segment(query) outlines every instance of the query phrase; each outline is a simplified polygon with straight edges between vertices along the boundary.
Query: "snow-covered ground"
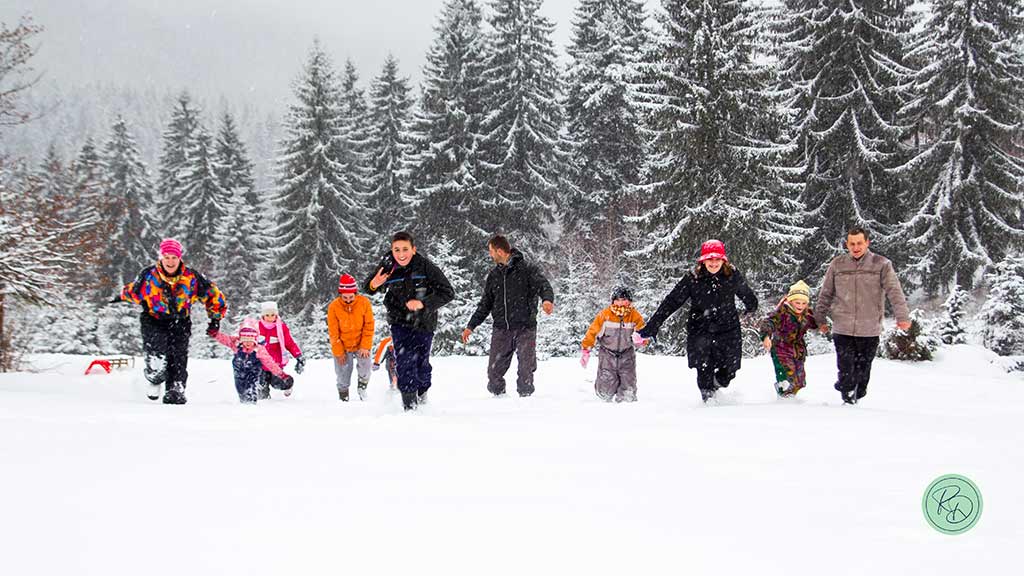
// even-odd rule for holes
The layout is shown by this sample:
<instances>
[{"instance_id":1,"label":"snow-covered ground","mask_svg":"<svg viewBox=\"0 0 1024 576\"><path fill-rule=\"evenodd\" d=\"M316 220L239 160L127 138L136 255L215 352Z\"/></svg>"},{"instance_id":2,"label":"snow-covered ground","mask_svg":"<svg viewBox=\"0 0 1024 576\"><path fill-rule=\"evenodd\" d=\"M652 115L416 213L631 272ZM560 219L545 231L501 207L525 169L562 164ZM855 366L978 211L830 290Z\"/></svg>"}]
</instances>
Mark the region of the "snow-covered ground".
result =
<instances>
[{"instance_id":1,"label":"snow-covered ground","mask_svg":"<svg viewBox=\"0 0 1024 576\"><path fill-rule=\"evenodd\" d=\"M192 361L187 406L167 406L146 401L131 372L84 376L85 357L43 356L32 359L39 372L0 375L0 574L51 574L737 574L763 576L774 574L1019 574L1024 536L1024 380L997 370L981 347L943 349L935 363L907 364L878 360L868 397L857 407L842 406L834 389L834 356L814 356L808 363L809 388L793 401L775 399L767 357L748 361L718 407L703 407L684 358L641 357L638 404L605 405L591 394L594 365L586 372L572 358L541 362L535 397L493 399L484 388L484 358L436 358L430 405L406 415L375 372L369 402L338 403L329 361L312 361L292 397L239 406L227 361ZM978 485L986 502L975 529L958 537L939 534L925 523L920 502L927 485L941 473L965 474Z\"/></svg>"}]
</instances>

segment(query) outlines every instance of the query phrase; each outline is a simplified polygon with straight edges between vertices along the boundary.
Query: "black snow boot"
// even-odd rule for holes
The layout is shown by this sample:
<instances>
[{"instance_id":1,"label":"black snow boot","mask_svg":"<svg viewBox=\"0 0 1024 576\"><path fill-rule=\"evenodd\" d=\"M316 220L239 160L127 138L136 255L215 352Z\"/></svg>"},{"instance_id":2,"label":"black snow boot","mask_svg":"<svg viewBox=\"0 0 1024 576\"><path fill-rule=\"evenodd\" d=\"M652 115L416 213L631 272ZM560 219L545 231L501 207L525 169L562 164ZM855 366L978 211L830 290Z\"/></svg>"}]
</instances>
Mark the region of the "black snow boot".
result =
<instances>
[{"instance_id":1,"label":"black snow boot","mask_svg":"<svg viewBox=\"0 0 1024 576\"><path fill-rule=\"evenodd\" d=\"M271 375L269 372L265 372L260 375L258 382L258 393L257 395L259 400L265 400L270 398Z\"/></svg>"},{"instance_id":2,"label":"black snow boot","mask_svg":"<svg viewBox=\"0 0 1024 576\"><path fill-rule=\"evenodd\" d=\"M359 379L357 385L357 392L360 400L365 401L367 396L367 392L368 380Z\"/></svg>"},{"instance_id":3,"label":"black snow boot","mask_svg":"<svg viewBox=\"0 0 1024 576\"><path fill-rule=\"evenodd\" d=\"M422 405L427 404L427 394L429 390L423 390L417 394L417 404Z\"/></svg>"},{"instance_id":4,"label":"black snow boot","mask_svg":"<svg viewBox=\"0 0 1024 576\"><path fill-rule=\"evenodd\" d=\"M855 405L859 398L855 389L851 391L846 391L842 392L842 399L845 404Z\"/></svg>"},{"instance_id":5,"label":"black snow boot","mask_svg":"<svg viewBox=\"0 0 1024 576\"><path fill-rule=\"evenodd\" d=\"M418 402L418 397L417 393L412 391L408 392L402 391L401 393L403 406L403 410L408 411L415 410L417 406Z\"/></svg>"},{"instance_id":6,"label":"black snow boot","mask_svg":"<svg viewBox=\"0 0 1024 576\"><path fill-rule=\"evenodd\" d=\"M703 403L707 403L715 398L715 389L708 388L700 390Z\"/></svg>"},{"instance_id":7,"label":"black snow boot","mask_svg":"<svg viewBox=\"0 0 1024 576\"><path fill-rule=\"evenodd\" d=\"M339 399L344 402L348 402L349 400L349 393L348 389L342 389L344 390L339 389Z\"/></svg>"},{"instance_id":8,"label":"black snow boot","mask_svg":"<svg viewBox=\"0 0 1024 576\"><path fill-rule=\"evenodd\" d=\"M186 398L184 392L184 387L182 383L177 382L172 384L167 384L167 389L163 397L163 404L186 404Z\"/></svg>"}]
</instances>

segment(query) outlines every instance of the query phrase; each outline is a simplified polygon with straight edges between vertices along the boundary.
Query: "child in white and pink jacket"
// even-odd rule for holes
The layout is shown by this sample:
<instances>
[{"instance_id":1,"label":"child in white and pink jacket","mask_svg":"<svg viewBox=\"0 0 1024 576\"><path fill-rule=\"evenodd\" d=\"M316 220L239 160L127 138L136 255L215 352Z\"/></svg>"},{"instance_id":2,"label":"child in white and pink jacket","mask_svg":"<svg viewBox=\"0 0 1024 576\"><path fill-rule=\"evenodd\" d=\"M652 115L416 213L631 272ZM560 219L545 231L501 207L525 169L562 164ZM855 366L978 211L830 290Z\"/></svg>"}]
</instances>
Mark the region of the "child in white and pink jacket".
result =
<instances>
[{"instance_id":1,"label":"child in white and pink jacket","mask_svg":"<svg viewBox=\"0 0 1024 576\"><path fill-rule=\"evenodd\" d=\"M293 384L293 378L285 373L264 346L257 344L259 333L258 320L248 318L243 320L237 336L231 336L215 330L211 336L221 343L237 351L232 361L236 390L242 403L256 403L259 397L258 390L262 372L267 371L271 373L276 388L284 390L286 395L290 395Z\"/></svg>"}]
</instances>

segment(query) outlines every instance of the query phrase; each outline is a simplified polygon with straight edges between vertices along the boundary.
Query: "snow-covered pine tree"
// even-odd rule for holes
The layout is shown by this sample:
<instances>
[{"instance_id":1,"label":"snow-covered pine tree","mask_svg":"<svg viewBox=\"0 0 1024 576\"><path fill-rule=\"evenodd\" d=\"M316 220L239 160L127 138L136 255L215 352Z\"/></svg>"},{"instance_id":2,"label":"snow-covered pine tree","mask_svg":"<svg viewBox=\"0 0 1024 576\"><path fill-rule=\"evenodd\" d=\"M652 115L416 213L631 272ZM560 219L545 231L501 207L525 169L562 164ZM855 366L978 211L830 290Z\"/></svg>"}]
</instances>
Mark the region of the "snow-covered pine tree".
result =
<instances>
[{"instance_id":1,"label":"snow-covered pine tree","mask_svg":"<svg viewBox=\"0 0 1024 576\"><path fill-rule=\"evenodd\" d=\"M741 1L665 0L660 18L661 28L643 91L649 103L653 142L648 164L650 182L647 189L658 199L638 221L646 233L643 247L630 254L655 254L667 267L689 266L700 244L711 237L724 240L731 260L737 263L754 285L775 285L779 289L791 279L786 274L797 266L792 248L802 239L802 212L771 167L783 149L772 142L774 126L778 124L768 90L770 78L767 68L755 61L761 29L749 4Z\"/></svg>"},{"instance_id":2,"label":"snow-covered pine tree","mask_svg":"<svg viewBox=\"0 0 1024 576\"><path fill-rule=\"evenodd\" d=\"M604 290L598 285L596 267L588 252L577 247L570 246L563 252L565 256L564 267L555 282L556 306L553 314L549 316L541 313L538 317L538 352L546 356L574 356L580 353L582 340L588 328L600 310L610 304L610 292Z\"/></svg>"},{"instance_id":3,"label":"snow-covered pine tree","mask_svg":"<svg viewBox=\"0 0 1024 576\"><path fill-rule=\"evenodd\" d=\"M104 165L99 151L91 135L86 139L77 156L70 166L71 187L69 193L69 204L75 213L65 215L65 221L91 222L81 231L81 239L78 243L82 259L95 269L108 269L109 251L107 245L112 232L106 215L104 193ZM102 278L91 277L84 288L97 300L101 300L110 295L116 287L109 278Z\"/></svg>"},{"instance_id":4,"label":"snow-covered pine tree","mask_svg":"<svg viewBox=\"0 0 1024 576\"><path fill-rule=\"evenodd\" d=\"M517 245L543 263L551 260L552 242L544 228L553 220L563 167L567 164L559 134L563 123L563 112L559 101L562 85L552 37L555 25L540 13L541 0L492 0L488 56L484 73L486 84L483 102L488 113L482 128L483 136L480 143L482 171L477 213L470 218L471 224L490 233L509 232Z\"/></svg>"},{"instance_id":5,"label":"snow-covered pine tree","mask_svg":"<svg viewBox=\"0 0 1024 576\"><path fill-rule=\"evenodd\" d=\"M186 173L192 171L190 155L194 149L194 137L200 125L200 110L193 105L191 96L184 90L177 98L171 113L171 117L163 133L155 198L162 214L177 213L183 208L176 201L181 197ZM177 218L167 219L167 225L162 230L162 236L182 236L187 227Z\"/></svg>"},{"instance_id":6,"label":"snow-covered pine tree","mask_svg":"<svg viewBox=\"0 0 1024 576\"><path fill-rule=\"evenodd\" d=\"M938 329L942 342L946 344L963 344L967 342L967 336L964 324L966 313L965 307L971 302L970 293L956 286L950 293L943 305L944 311Z\"/></svg>"},{"instance_id":7,"label":"snow-covered pine tree","mask_svg":"<svg viewBox=\"0 0 1024 576\"><path fill-rule=\"evenodd\" d=\"M42 161L34 176L37 181L36 186L41 200L58 204L65 204L72 186L72 180L68 168L63 161L55 143L51 142ZM58 207L57 211L62 212L67 206Z\"/></svg>"},{"instance_id":8,"label":"snow-covered pine tree","mask_svg":"<svg viewBox=\"0 0 1024 576\"><path fill-rule=\"evenodd\" d=\"M454 243L450 238L443 235L432 243L432 248L429 257L444 273L449 280L455 292L455 298L439 310L438 325L433 342L433 351L440 355L484 355L488 353L490 337L490 321L486 322L475 331L469 343L464 345L461 341L461 334L475 310L481 296L482 284L467 267L463 265Z\"/></svg>"},{"instance_id":9,"label":"snow-covered pine tree","mask_svg":"<svg viewBox=\"0 0 1024 576\"><path fill-rule=\"evenodd\" d=\"M51 330L53 323L59 316L58 304L66 301L68 289L66 281L70 270L79 270L75 246L66 240L78 232L76 226L57 219L57 205L52 198L44 196L45 182L22 163L11 163L0 155L0 372L10 368L13 358L10 337L5 331L5 308L11 304L40 305L44 307L41 311L32 311L32 322L19 337L23 349L31 336L42 336L41 349L48 349L53 342L45 337L59 334L59 330Z\"/></svg>"},{"instance_id":10,"label":"snow-covered pine tree","mask_svg":"<svg viewBox=\"0 0 1024 576\"><path fill-rule=\"evenodd\" d=\"M234 118L230 112L224 111L215 144L213 165L220 188L227 194L225 209L226 214L222 221L223 227L218 234L221 244L217 250L218 284L226 294L230 295L236 318L241 314L254 314L258 295L258 285L266 272L266 255L268 248L261 221L265 216L265 200L256 192L253 175L253 166L246 149L239 136Z\"/></svg>"},{"instance_id":11,"label":"snow-covered pine tree","mask_svg":"<svg viewBox=\"0 0 1024 576\"><path fill-rule=\"evenodd\" d=\"M981 319L984 323L983 332L984 346L1003 356L1015 356L1024 355L1024 256L1009 255L995 265L993 270L985 276L989 286L988 298L981 313Z\"/></svg>"},{"instance_id":12,"label":"snow-covered pine tree","mask_svg":"<svg viewBox=\"0 0 1024 576\"><path fill-rule=\"evenodd\" d=\"M142 268L152 264L156 258L156 239L150 227L151 211L154 205L148 171L139 156L139 152L125 120L119 116L112 126L110 136L104 146L103 154L104 172L104 202L105 218L111 233L106 244L110 259L104 264L110 268L100 270L96 276L110 278L117 288L130 281L134 281Z\"/></svg>"},{"instance_id":13,"label":"snow-covered pine tree","mask_svg":"<svg viewBox=\"0 0 1024 576\"><path fill-rule=\"evenodd\" d=\"M908 183L912 214L903 227L905 240L915 255L906 270L931 294L944 292L954 285L969 289L980 279L979 273L1014 249L1024 247L1024 220L1020 211L1024 201L1024 149L1019 138L1024 120L1024 57L1014 45L1024 35L1024 15L1020 3L991 0L933 0L930 18L909 56L922 65L914 80L915 98L906 108L917 124L918 150L905 169L912 177Z\"/></svg>"},{"instance_id":14,"label":"snow-covered pine tree","mask_svg":"<svg viewBox=\"0 0 1024 576\"><path fill-rule=\"evenodd\" d=\"M400 76L396 59L389 55L384 64L381 73L373 82L370 89L369 128L369 150L371 168L368 195L373 229L378 236L389 236L396 232L407 229L413 218L403 198L408 176L406 161L409 152L408 147L411 100L409 93L408 79Z\"/></svg>"},{"instance_id":15,"label":"snow-covered pine tree","mask_svg":"<svg viewBox=\"0 0 1024 576\"><path fill-rule=\"evenodd\" d=\"M483 102L485 42L481 27L483 16L477 0L447 0L434 28L436 37L428 50L423 72L422 95L410 128L410 189L407 196L417 215L413 230L428 237L443 234L454 241L456 252L464 257L479 251L489 237L489 231L473 220L482 209L477 195L478 175L475 155L485 111ZM483 265L471 266L476 273L482 272Z\"/></svg>"},{"instance_id":16,"label":"snow-covered pine tree","mask_svg":"<svg viewBox=\"0 0 1024 576\"><path fill-rule=\"evenodd\" d=\"M270 278L270 294L289 315L300 334L299 326L311 331L307 346L318 346L313 351L322 354L327 352L327 340L322 338L327 304L335 295L339 273L346 271L360 279L372 240L364 205L365 199L355 191L345 171L342 157L344 140L344 120L340 104L340 93L333 64L319 42L314 42L302 74L295 84L295 102L290 105L284 121L285 135L278 163L279 177L275 200L280 215L273 236L276 245L271 250L279 272Z\"/></svg>"},{"instance_id":17,"label":"snow-covered pine tree","mask_svg":"<svg viewBox=\"0 0 1024 576\"><path fill-rule=\"evenodd\" d=\"M369 108L364 90L359 87L359 78L357 69L351 59L347 59L341 78L341 99L340 103L343 129L342 148L342 156L344 160L344 169L354 190L360 194L367 194L372 187L370 177L372 171L371 152L371 140Z\"/></svg>"},{"instance_id":18,"label":"snow-covered pine tree","mask_svg":"<svg viewBox=\"0 0 1024 576\"><path fill-rule=\"evenodd\" d=\"M218 249L224 244L220 236L227 213L227 205L230 200L230 193L222 188L215 164L215 151L211 134L204 126L198 125L192 137L192 146L188 154L188 162L179 176L181 188L166 207L177 223L177 239L181 241L187 253L185 258L189 265L212 277L220 276Z\"/></svg>"},{"instance_id":19,"label":"snow-covered pine tree","mask_svg":"<svg viewBox=\"0 0 1024 576\"><path fill-rule=\"evenodd\" d=\"M801 248L802 276L810 280L819 277L832 257L844 250L845 231L856 224L872 231L875 246L895 257L899 252L890 242L893 227L905 213L898 191L898 175L889 170L901 163L900 141L908 132L898 113L906 98L902 88L910 82L912 71L904 65L904 55L909 44L911 21L907 11L912 0L784 0L780 38L780 92L784 94L791 125L788 147L792 155L787 163L792 169L792 183L800 187L802 203L808 215L807 227L810 232Z\"/></svg>"},{"instance_id":20,"label":"snow-covered pine tree","mask_svg":"<svg viewBox=\"0 0 1024 576\"><path fill-rule=\"evenodd\" d=\"M103 260L97 276L110 279L113 293L118 293L122 285L135 280L141 270L155 263L157 239L150 228L151 212L155 207L147 168L140 158L139 150L125 120L119 115L113 125L102 152L103 172L103 199L104 221L110 234L104 246L110 258ZM113 304L104 307L99 316L97 342L102 352L137 353L141 351L141 338L139 333L137 315L129 312L125 304Z\"/></svg>"},{"instance_id":21,"label":"snow-covered pine tree","mask_svg":"<svg viewBox=\"0 0 1024 576\"><path fill-rule=\"evenodd\" d=\"M627 223L626 217L639 215L638 186L646 154L646 142L641 111L634 86L638 81L643 55L651 48L651 33L645 26L646 14L644 3L639 0L581 0L575 11L565 105L569 138L572 143L572 183L562 201L563 241L576 242L592 253L599 277L607 284L624 269L623 251L635 242L635 228Z\"/></svg>"}]
</instances>

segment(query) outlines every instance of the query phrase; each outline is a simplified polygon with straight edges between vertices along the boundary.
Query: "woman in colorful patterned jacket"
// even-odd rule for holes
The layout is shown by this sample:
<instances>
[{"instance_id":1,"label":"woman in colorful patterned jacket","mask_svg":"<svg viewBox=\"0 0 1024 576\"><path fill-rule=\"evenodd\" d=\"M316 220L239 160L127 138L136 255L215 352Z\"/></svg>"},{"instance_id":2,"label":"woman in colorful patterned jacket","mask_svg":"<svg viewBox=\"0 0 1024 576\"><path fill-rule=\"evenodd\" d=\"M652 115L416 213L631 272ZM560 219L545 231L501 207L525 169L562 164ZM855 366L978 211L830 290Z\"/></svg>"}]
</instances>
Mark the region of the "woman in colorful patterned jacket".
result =
<instances>
[{"instance_id":1,"label":"woman in colorful patterned jacket","mask_svg":"<svg viewBox=\"0 0 1024 576\"><path fill-rule=\"evenodd\" d=\"M188 375L187 365L191 327L190 309L195 302L203 302L210 320L206 334L211 335L218 330L220 322L227 310L225 297L216 285L197 272L185 266L182 260L182 245L175 239L165 239L160 244L160 258L156 264L142 270L136 280L124 286L119 296L114 301L128 301L142 305L141 328L145 364L144 375L149 384L148 398L155 401L159 399L164 384L163 404L184 404L186 400L184 392Z\"/></svg>"},{"instance_id":2,"label":"woman in colorful patterned jacket","mask_svg":"<svg viewBox=\"0 0 1024 576\"><path fill-rule=\"evenodd\" d=\"M805 338L806 333L817 328L817 324L810 306L810 288L805 282L799 281L790 287L788 294L771 314L761 322L760 333L765 349L770 351L775 371L776 391L782 397L794 396L798 391L806 386L804 364L807 354L807 348Z\"/></svg>"}]
</instances>

